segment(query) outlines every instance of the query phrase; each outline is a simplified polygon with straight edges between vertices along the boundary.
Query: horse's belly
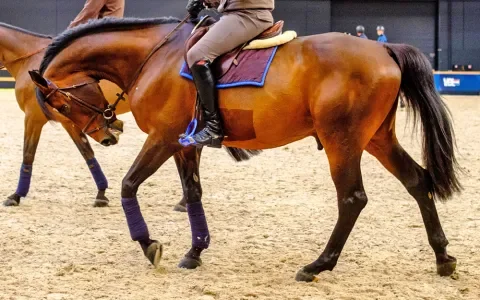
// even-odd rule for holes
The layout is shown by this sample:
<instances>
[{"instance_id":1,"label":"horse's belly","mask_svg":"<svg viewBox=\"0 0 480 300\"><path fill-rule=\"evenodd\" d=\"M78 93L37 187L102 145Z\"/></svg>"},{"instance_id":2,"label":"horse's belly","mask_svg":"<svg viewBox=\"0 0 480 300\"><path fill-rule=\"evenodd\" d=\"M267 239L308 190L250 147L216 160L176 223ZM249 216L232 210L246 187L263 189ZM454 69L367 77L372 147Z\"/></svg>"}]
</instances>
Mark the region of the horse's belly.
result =
<instances>
[{"instance_id":1,"label":"horse's belly","mask_svg":"<svg viewBox=\"0 0 480 300\"><path fill-rule=\"evenodd\" d=\"M301 114L282 112L282 110L260 109L255 110L241 109L222 109L222 114L224 118L225 122L226 137L225 142L226 145L252 149L262 149L279 147L304 138L311 135L314 131L313 126L313 122L307 113Z\"/></svg>"}]
</instances>

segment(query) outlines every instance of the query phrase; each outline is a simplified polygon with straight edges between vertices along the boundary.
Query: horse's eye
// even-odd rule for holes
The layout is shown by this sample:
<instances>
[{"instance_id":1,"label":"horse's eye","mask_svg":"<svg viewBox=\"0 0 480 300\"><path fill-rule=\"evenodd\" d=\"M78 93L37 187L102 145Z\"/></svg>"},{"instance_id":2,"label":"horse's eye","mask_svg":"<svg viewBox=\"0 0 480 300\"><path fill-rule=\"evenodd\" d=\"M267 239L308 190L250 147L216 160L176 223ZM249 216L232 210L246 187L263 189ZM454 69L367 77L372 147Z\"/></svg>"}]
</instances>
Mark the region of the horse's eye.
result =
<instances>
[{"instance_id":1,"label":"horse's eye","mask_svg":"<svg viewBox=\"0 0 480 300\"><path fill-rule=\"evenodd\" d=\"M59 110L60 113L66 115L68 115L70 112L70 106L66 104L64 104L64 106L63 104Z\"/></svg>"}]
</instances>

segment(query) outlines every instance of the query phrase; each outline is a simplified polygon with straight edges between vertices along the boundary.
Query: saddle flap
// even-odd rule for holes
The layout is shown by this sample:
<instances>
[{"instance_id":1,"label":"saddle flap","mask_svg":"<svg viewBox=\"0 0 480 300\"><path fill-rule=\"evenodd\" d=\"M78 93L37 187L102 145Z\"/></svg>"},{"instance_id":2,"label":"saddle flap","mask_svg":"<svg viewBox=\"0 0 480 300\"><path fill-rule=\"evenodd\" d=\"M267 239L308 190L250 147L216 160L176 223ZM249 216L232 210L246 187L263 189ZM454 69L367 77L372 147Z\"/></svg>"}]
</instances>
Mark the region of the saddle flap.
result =
<instances>
[{"instance_id":1,"label":"saddle flap","mask_svg":"<svg viewBox=\"0 0 480 300\"><path fill-rule=\"evenodd\" d=\"M233 64L238 65L238 61L236 60L245 45L244 43L243 45L242 45L227 53L223 55L213 64L214 70L214 71L218 77L219 78L223 77L230 69Z\"/></svg>"}]
</instances>

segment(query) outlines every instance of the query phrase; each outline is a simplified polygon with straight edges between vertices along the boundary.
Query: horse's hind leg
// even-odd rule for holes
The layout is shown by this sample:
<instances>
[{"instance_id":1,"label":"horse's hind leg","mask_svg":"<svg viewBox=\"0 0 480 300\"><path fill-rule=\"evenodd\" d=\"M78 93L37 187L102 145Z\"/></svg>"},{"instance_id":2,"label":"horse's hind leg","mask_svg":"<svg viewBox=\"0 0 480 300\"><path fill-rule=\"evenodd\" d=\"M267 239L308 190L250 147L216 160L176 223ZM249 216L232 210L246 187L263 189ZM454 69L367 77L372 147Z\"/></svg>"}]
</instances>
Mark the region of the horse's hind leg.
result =
<instances>
[{"instance_id":1,"label":"horse's hind leg","mask_svg":"<svg viewBox=\"0 0 480 300\"><path fill-rule=\"evenodd\" d=\"M108 187L108 182L99 164L95 158L94 152L90 145L86 136L80 129L70 122L63 122L62 125L65 129L75 144L78 149L85 160L90 171L97 186L98 191L96 198L94 202L94 207L103 207L108 206L109 199L105 196L105 192Z\"/></svg>"},{"instance_id":2,"label":"horse's hind leg","mask_svg":"<svg viewBox=\"0 0 480 300\"><path fill-rule=\"evenodd\" d=\"M354 150L353 147L347 147L337 143L338 147L332 150L331 143L324 143L329 162L331 175L337 190L337 197L339 213L338 219L335 227L327 245L323 252L317 260L301 269L296 276L296 281L310 281L314 280L314 276L325 270L333 270L350 233L353 228L356 221L362 210L367 205L367 197L364 190L360 166L361 154L364 151L358 150Z\"/></svg>"},{"instance_id":3,"label":"horse's hind leg","mask_svg":"<svg viewBox=\"0 0 480 300\"><path fill-rule=\"evenodd\" d=\"M192 247L179 264L180 268L194 269L202 264L200 257L201 253L204 249L208 248L210 239L208 228L201 200L202 194L199 171L199 167L201 152L201 148L190 147L182 150L174 155L182 182L184 197L186 201L186 207L191 225L192 241Z\"/></svg>"},{"instance_id":4,"label":"horse's hind leg","mask_svg":"<svg viewBox=\"0 0 480 300\"><path fill-rule=\"evenodd\" d=\"M26 110L25 114L24 127L24 133L23 160L20 172L20 176L16 192L9 196L4 203L5 206L15 206L19 205L21 197L26 197L30 187L32 172L32 167L40 138L42 129L46 122L44 115L39 116Z\"/></svg>"},{"instance_id":5,"label":"horse's hind leg","mask_svg":"<svg viewBox=\"0 0 480 300\"><path fill-rule=\"evenodd\" d=\"M187 212L186 204L189 197L192 198L188 195L192 186L192 178L194 179L194 176L197 176L197 181L194 180L193 182L199 184L198 172L201 152L201 148L195 148L199 150L197 150L188 148L181 152L177 152L174 156L175 161L180 178L182 186L183 193L183 197L179 203L174 206L174 211L183 212ZM201 188L200 190L200 197L201 195Z\"/></svg>"},{"instance_id":6,"label":"horse's hind leg","mask_svg":"<svg viewBox=\"0 0 480 300\"><path fill-rule=\"evenodd\" d=\"M368 145L366 150L378 159L383 165L387 169L404 185L407 190L415 199L419 206L425 226L430 244L436 254L437 271L440 276L447 276L452 274L456 267L456 259L448 255L446 248L448 242L443 231L437 212L434 200L432 198L432 185L429 173L415 162L403 148L399 144L395 136L394 128L394 124L390 118L390 122L386 121L375 135Z\"/></svg>"}]
</instances>

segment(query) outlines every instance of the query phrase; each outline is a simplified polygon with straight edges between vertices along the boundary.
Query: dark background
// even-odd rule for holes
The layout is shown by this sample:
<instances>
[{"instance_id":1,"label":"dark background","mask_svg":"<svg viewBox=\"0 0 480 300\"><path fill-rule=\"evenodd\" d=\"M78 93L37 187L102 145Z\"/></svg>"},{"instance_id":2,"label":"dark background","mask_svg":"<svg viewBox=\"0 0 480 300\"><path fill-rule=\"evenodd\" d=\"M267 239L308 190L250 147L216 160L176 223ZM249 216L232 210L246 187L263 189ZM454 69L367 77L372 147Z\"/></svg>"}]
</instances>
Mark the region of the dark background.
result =
<instances>
[{"instance_id":1,"label":"dark background","mask_svg":"<svg viewBox=\"0 0 480 300\"><path fill-rule=\"evenodd\" d=\"M385 1L375 0L354 1L340 0L276 0L275 18L286 20L286 29L294 29L301 35L308 35L334 31L354 33L356 25L361 24L365 26L367 36L371 39L377 39L375 27L379 24L386 26L386 34L390 42L411 44L421 49L431 60L433 68L440 70L449 70L453 64L473 64L475 69L480 69L480 0L389 0ZM0 22L4 22L37 32L54 35L62 31L83 7L85 0L0 0ZM185 16L185 7L187 0L126 0L126 9L125 16L134 17L154 17L171 15L181 17Z\"/></svg>"}]
</instances>

